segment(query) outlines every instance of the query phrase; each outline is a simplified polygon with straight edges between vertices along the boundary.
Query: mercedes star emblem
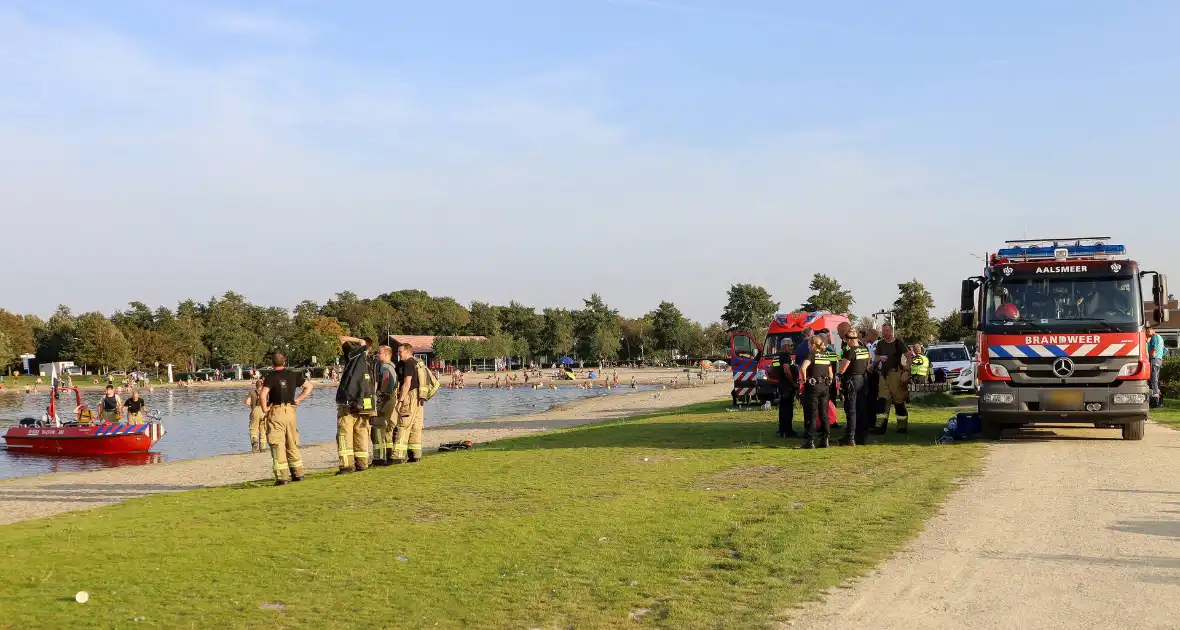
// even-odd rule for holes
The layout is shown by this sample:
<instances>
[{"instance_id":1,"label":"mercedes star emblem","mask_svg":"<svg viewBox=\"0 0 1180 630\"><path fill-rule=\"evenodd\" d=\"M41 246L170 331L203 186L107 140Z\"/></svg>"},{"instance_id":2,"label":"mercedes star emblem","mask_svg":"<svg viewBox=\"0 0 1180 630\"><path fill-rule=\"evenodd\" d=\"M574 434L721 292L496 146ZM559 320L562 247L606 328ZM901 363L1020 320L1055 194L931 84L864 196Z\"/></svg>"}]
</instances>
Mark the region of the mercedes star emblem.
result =
<instances>
[{"instance_id":1,"label":"mercedes star emblem","mask_svg":"<svg viewBox=\"0 0 1180 630\"><path fill-rule=\"evenodd\" d=\"M1066 378L1072 375L1074 371L1074 363L1069 357L1060 357L1052 364L1052 370L1055 375L1061 378Z\"/></svg>"}]
</instances>

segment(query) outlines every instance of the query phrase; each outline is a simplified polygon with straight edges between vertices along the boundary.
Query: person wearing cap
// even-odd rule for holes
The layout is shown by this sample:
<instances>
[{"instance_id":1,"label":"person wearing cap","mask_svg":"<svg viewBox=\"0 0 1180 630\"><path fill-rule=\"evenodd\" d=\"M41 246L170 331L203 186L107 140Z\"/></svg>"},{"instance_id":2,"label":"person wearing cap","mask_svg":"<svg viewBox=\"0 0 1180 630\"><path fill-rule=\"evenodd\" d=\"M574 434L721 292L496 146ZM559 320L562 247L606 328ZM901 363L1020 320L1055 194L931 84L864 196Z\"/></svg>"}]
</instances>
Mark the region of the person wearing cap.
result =
<instances>
[{"instance_id":1,"label":"person wearing cap","mask_svg":"<svg viewBox=\"0 0 1180 630\"><path fill-rule=\"evenodd\" d=\"M844 353L837 367L843 383L844 405L847 426L844 435L838 443L842 446L853 446L867 443L867 419L869 415L869 404L866 386L866 376L871 362L868 350L861 345L858 331L851 329L846 332Z\"/></svg>"},{"instance_id":2,"label":"person wearing cap","mask_svg":"<svg viewBox=\"0 0 1180 630\"><path fill-rule=\"evenodd\" d=\"M1160 377L1167 352L1162 336L1155 329L1154 324L1149 323L1146 330L1147 344L1147 352L1150 364L1150 372L1149 381L1151 401L1150 407L1158 407L1161 402Z\"/></svg>"}]
</instances>

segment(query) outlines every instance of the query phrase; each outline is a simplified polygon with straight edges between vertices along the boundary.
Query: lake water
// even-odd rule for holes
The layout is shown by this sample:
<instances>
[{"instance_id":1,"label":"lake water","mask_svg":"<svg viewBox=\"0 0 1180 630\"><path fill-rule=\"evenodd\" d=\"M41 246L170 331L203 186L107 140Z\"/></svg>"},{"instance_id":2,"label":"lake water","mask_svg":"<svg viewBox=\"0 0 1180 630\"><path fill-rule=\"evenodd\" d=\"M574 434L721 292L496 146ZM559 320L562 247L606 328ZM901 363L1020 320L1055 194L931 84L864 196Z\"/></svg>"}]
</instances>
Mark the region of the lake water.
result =
<instances>
[{"instance_id":1,"label":"lake water","mask_svg":"<svg viewBox=\"0 0 1180 630\"><path fill-rule=\"evenodd\" d=\"M168 389L146 394L148 407L159 410L167 433L150 453L105 457L71 457L40 455L0 450L0 479L51 472L82 471L116 466L147 464L221 454L249 452L250 448L248 425L249 410L243 403L247 389ZM606 394L604 389L586 390L570 387L556 389L442 389L429 404L425 422L427 427L459 422L540 412L556 404ZM323 385L316 388L310 398L299 405L298 420L302 443L308 444L335 440L336 427L335 386ZM26 394L0 392L0 433L23 417L41 417L48 403L48 393ZM86 392L83 399L93 406L101 396L101 392ZM620 389L609 393L623 393L632 390ZM72 400L64 405L72 407Z\"/></svg>"}]
</instances>

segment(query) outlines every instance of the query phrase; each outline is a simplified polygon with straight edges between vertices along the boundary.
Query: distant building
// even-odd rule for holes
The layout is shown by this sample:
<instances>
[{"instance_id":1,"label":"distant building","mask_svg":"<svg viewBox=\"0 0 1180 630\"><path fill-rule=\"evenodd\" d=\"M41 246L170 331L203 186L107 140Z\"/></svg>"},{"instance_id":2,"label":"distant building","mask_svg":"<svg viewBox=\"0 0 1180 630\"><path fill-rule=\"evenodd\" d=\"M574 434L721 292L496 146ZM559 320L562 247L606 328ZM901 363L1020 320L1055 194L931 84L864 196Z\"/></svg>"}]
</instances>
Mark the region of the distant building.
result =
<instances>
[{"instance_id":1,"label":"distant building","mask_svg":"<svg viewBox=\"0 0 1180 630\"><path fill-rule=\"evenodd\" d=\"M388 336L387 343L390 345L408 343L413 346L415 357L426 362L431 369L444 369L445 365L437 359L434 350L435 340L443 338L454 339L460 341L483 341L487 338L483 336L450 336L446 337L417 335L395 335ZM495 369L496 360L491 359L487 360L476 360L472 362L475 369ZM482 367L485 362L492 361L493 367Z\"/></svg>"},{"instance_id":2,"label":"distant building","mask_svg":"<svg viewBox=\"0 0 1180 630\"><path fill-rule=\"evenodd\" d=\"M1167 347L1172 349L1176 349L1180 348L1180 305L1176 299L1171 299L1166 306L1169 313L1169 321L1165 323L1156 324L1156 329L1164 339ZM1153 322L1153 310L1154 306L1152 302L1146 301L1143 306L1145 317L1148 322Z\"/></svg>"}]
</instances>

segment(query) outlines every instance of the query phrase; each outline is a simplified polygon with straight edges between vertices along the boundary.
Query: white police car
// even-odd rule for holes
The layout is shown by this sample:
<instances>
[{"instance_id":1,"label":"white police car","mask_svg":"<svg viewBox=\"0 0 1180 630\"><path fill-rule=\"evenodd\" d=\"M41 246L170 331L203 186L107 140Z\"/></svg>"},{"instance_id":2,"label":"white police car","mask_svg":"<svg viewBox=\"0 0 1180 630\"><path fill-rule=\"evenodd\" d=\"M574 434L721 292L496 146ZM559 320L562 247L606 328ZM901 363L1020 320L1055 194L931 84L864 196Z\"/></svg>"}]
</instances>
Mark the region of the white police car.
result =
<instances>
[{"instance_id":1,"label":"white police car","mask_svg":"<svg viewBox=\"0 0 1180 630\"><path fill-rule=\"evenodd\" d=\"M943 372L945 376L945 381L951 384L952 390L956 392L970 392L974 393L977 389L974 360L971 351L962 343L945 343L928 346L925 353L931 364L931 369L936 381L939 372Z\"/></svg>"}]
</instances>

